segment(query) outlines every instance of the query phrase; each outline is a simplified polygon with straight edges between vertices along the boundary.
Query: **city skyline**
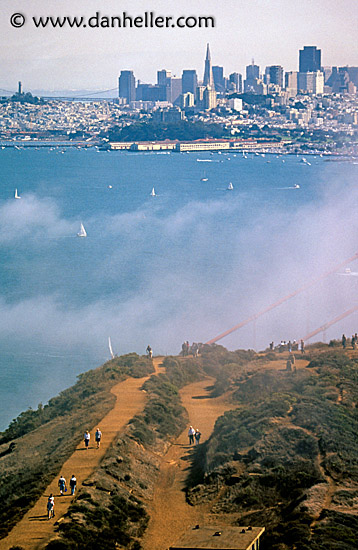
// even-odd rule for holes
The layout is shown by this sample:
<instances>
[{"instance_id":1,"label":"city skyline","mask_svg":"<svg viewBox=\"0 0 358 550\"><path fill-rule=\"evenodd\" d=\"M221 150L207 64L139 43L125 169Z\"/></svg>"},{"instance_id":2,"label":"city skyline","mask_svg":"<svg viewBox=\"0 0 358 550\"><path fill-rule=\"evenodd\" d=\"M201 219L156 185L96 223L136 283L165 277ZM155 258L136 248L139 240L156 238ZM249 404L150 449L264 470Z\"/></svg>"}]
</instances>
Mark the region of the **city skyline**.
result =
<instances>
[{"instance_id":1,"label":"city skyline","mask_svg":"<svg viewBox=\"0 0 358 550\"><path fill-rule=\"evenodd\" d=\"M358 14L358 2L350 0L341 1L338 11L336 3L330 0L298 1L273 0L269 5L264 0L254 0L248 4L240 0L227 0L219 6L212 0L197 0L194 10L191 2L183 0L179 9L174 1L153 0L151 4L144 0L135 0L126 6L110 0L98 5L94 0L71 2L64 0L59 8L58 2L35 0L30 8L25 0L19 0L15 9L12 0L3 0L1 20L1 63L0 88L12 90L16 89L18 80L22 80L25 89L115 89L120 70L133 70L137 78L144 82L156 82L156 71L164 68L171 71L173 76L181 77L183 70L196 69L200 80L204 77L203 54L209 41L212 57L212 64L224 67L226 77L233 72L243 73L253 57L260 68L281 64L286 72L298 70L299 61L298 52L305 45L316 45L322 52L322 66L358 66L358 56L355 37L355 24ZM103 13L114 15L123 10L135 16L149 10L166 15L211 15L215 17L215 28L187 29L33 29L29 23L20 29L10 27L9 18L14 11L25 14L29 22L30 16L51 15L91 15L100 9Z\"/></svg>"}]
</instances>

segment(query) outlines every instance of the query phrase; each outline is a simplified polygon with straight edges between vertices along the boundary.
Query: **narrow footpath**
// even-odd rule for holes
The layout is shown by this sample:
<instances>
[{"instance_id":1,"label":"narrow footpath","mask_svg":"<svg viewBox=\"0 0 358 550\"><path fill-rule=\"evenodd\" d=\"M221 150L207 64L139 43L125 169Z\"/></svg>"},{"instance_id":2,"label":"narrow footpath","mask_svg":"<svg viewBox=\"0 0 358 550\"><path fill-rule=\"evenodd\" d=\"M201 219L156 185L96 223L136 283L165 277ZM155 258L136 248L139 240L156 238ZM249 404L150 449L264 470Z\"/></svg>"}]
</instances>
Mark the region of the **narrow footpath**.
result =
<instances>
[{"instance_id":1,"label":"narrow footpath","mask_svg":"<svg viewBox=\"0 0 358 550\"><path fill-rule=\"evenodd\" d=\"M153 499L148 505L151 518L142 543L144 550L167 550L187 529L196 525L210 522L208 506L190 506L186 501L184 490L190 464L189 458L194 446L188 446L188 426L169 449L163 459ZM234 406L225 401L225 395L217 398L209 398L209 387L216 381L210 377L206 379L186 386L180 392L182 402L189 415L189 422L194 428L198 428L202 434L201 443L209 438L213 430L216 419Z\"/></svg>"},{"instance_id":2,"label":"narrow footpath","mask_svg":"<svg viewBox=\"0 0 358 550\"><path fill-rule=\"evenodd\" d=\"M113 409L97 424L103 434L100 449L97 449L94 440L94 433L97 426L93 426L91 432L91 439L89 449L85 450L83 440L78 446L76 450L64 464L57 476L49 485L42 496L33 507L12 530L9 535L0 541L0 550L7 550L13 546L20 546L26 550L37 550L43 548L55 532L55 524L67 511L74 498L70 496L70 490L63 496L59 496L58 480L61 474L65 477L68 487L70 478L74 474L77 479L77 491L85 480L89 477L98 466L110 445L119 432L124 428L132 417L143 410L147 398L145 393L140 388L149 377L139 379L129 378L115 385L110 391L117 397ZM55 497L55 520L48 520L46 508L48 496L51 492ZM163 358L154 358L153 363L156 373L161 371L160 365Z\"/></svg>"}]
</instances>

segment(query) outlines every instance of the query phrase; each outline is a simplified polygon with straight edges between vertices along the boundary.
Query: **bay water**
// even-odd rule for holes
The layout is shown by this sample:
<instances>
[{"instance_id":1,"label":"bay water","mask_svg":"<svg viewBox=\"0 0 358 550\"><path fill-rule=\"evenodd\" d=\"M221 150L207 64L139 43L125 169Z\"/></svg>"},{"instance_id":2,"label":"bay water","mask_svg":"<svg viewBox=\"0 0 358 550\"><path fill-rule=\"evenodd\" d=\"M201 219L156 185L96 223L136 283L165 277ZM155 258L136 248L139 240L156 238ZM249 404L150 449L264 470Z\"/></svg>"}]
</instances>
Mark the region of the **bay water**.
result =
<instances>
[{"instance_id":1,"label":"bay water","mask_svg":"<svg viewBox=\"0 0 358 550\"><path fill-rule=\"evenodd\" d=\"M44 148L0 149L0 429L4 429L15 416L29 407L35 407L74 383L78 374L109 360L108 337L118 355L134 351L143 355L149 343L155 355L179 353L183 340L205 342L259 311L357 252L358 164L352 160L338 162L329 158L309 155L305 159L292 155L218 154L202 153L180 154L108 152L91 149ZM352 307L356 301L358 278L354 274L358 269L352 261L349 273L343 267L303 293L218 342L230 349L249 348L263 349L273 340L300 338ZM357 331L358 319L351 315L326 330L326 338ZM87 239L76 236L82 222L87 232ZM22 199L14 199L15 188ZM226 189L231 181L234 189Z\"/></svg>"}]
</instances>

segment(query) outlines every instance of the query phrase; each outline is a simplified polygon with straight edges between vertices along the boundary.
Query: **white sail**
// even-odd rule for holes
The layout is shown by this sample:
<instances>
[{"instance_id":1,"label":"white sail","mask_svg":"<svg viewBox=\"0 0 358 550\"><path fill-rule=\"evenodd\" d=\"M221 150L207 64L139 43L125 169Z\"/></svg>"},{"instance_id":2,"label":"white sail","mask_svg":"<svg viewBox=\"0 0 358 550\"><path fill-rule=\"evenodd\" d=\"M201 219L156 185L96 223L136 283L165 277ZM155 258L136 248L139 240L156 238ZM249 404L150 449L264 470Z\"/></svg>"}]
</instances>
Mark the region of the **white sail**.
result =
<instances>
[{"instance_id":1,"label":"white sail","mask_svg":"<svg viewBox=\"0 0 358 550\"><path fill-rule=\"evenodd\" d=\"M233 190L234 188L232 182L230 182L227 188L229 190Z\"/></svg>"},{"instance_id":2,"label":"white sail","mask_svg":"<svg viewBox=\"0 0 358 550\"><path fill-rule=\"evenodd\" d=\"M156 196L155 190L153 186L151 193L151 196Z\"/></svg>"},{"instance_id":3,"label":"white sail","mask_svg":"<svg viewBox=\"0 0 358 550\"><path fill-rule=\"evenodd\" d=\"M83 223L81 223L80 230L77 234L78 237L87 237L87 234L85 228L84 229Z\"/></svg>"},{"instance_id":4,"label":"white sail","mask_svg":"<svg viewBox=\"0 0 358 550\"><path fill-rule=\"evenodd\" d=\"M18 192L16 187L14 197L16 199L21 199L21 196L18 195Z\"/></svg>"},{"instance_id":5,"label":"white sail","mask_svg":"<svg viewBox=\"0 0 358 550\"><path fill-rule=\"evenodd\" d=\"M116 356L114 355L111 343L111 340L109 336L108 341L108 343L110 352L112 359Z\"/></svg>"}]
</instances>

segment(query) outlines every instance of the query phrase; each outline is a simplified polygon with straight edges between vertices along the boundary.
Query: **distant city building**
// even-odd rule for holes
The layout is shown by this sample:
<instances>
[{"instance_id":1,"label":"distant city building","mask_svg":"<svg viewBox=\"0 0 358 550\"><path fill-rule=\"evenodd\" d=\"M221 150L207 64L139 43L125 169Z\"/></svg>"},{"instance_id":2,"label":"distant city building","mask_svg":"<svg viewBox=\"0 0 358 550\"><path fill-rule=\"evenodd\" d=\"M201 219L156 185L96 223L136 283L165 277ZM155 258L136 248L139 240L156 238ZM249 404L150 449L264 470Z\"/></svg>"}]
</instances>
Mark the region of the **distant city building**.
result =
<instances>
[{"instance_id":1,"label":"distant city building","mask_svg":"<svg viewBox=\"0 0 358 550\"><path fill-rule=\"evenodd\" d=\"M123 70L125 71L121 71L119 79L119 98L125 98L128 103L135 100L136 98L135 79L133 71L127 70Z\"/></svg>"},{"instance_id":2,"label":"distant city building","mask_svg":"<svg viewBox=\"0 0 358 550\"><path fill-rule=\"evenodd\" d=\"M284 75L283 67L279 65L269 66L269 72L270 82L271 84L275 84L283 88L283 73Z\"/></svg>"},{"instance_id":3,"label":"distant city building","mask_svg":"<svg viewBox=\"0 0 358 550\"><path fill-rule=\"evenodd\" d=\"M246 66L246 80L257 79L259 79L260 75L260 70L259 66L254 64L254 60L253 59L251 65Z\"/></svg>"},{"instance_id":4,"label":"distant city building","mask_svg":"<svg viewBox=\"0 0 358 550\"><path fill-rule=\"evenodd\" d=\"M186 93L181 94L180 99L180 107L181 109L185 109L194 107L195 99L195 97L193 93L189 92L184 92Z\"/></svg>"},{"instance_id":5,"label":"distant city building","mask_svg":"<svg viewBox=\"0 0 358 550\"><path fill-rule=\"evenodd\" d=\"M299 73L321 71L321 51L315 46L304 46L303 50L299 50Z\"/></svg>"},{"instance_id":6,"label":"distant city building","mask_svg":"<svg viewBox=\"0 0 358 550\"><path fill-rule=\"evenodd\" d=\"M197 73L196 70L183 70L182 77L182 93L184 94L188 92L195 94L198 83Z\"/></svg>"},{"instance_id":7,"label":"distant city building","mask_svg":"<svg viewBox=\"0 0 358 550\"><path fill-rule=\"evenodd\" d=\"M184 117L184 114L179 107L174 107L172 108L162 110L162 109L153 112L153 120L156 122L169 122L173 123L181 121Z\"/></svg>"},{"instance_id":8,"label":"distant city building","mask_svg":"<svg viewBox=\"0 0 358 550\"><path fill-rule=\"evenodd\" d=\"M207 86L204 91L203 95L204 109L207 110L211 110L216 108L217 104L217 95L215 89L210 86Z\"/></svg>"},{"instance_id":9,"label":"distant city building","mask_svg":"<svg viewBox=\"0 0 358 550\"><path fill-rule=\"evenodd\" d=\"M285 72L285 90L292 96L296 95L298 90L298 72L296 71Z\"/></svg>"},{"instance_id":10,"label":"distant city building","mask_svg":"<svg viewBox=\"0 0 358 550\"><path fill-rule=\"evenodd\" d=\"M223 67L219 66L213 66L212 69L214 83L214 87L217 92L224 92L225 90L225 86L224 71Z\"/></svg>"},{"instance_id":11,"label":"distant city building","mask_svg":"<svg viewBox=\"0 0 358 550\"><path fill-rule=\"evenodd\" d=\"M196 106L199 110L204 108L204 92L206 88L205 86L198 86L196 90Z\"/></svg>"},{"instance_id":12,"label":"distant city building","mask_svg":"<svg viewBox=\"0 0 358 550\"><path fill-rule=\"evenodd\" d=\"M182 93L182 79L180 78L171 78L171 91L170 100L173 104L178 101L179 101L179 98Z\"/></svg>"},{"instance_id":13,"label":"distant city building","mask_svg":"<svg viewBox=\"0 0 358 550\"><path fill-rule=\"evenodd\" d=\"M238 98L232 98L228 100L228 107L233 110L238 111L242 111L243 106L243 102L242 99Z\"/></svg>"},{"instance_id":14,"label":"distant city building","mask_svg":"<svg viewBox=\"0 0 358 550\"><path fill-rule=\"evenodd\" d=\"M212 68L211 59L211 55L210 51L209 44L207 44L207 48L205 62L205 68L204 72L203 85L205 86L209 86L214 87L214 82Z\"/></svg>"},{"instance_id":15,"label":"distant city building","mask_svg":"<svg viewBox=\"0 0 358 550\"><path fill-rule=\"evenodd\" d=\"M171 71L163 69L164 70L157 71L157 84L160 86L170 86L172 75L171 76Z\"/></svg>"},{"instance_id":16,"label":"distant city building","mask_svg":"<svg viewBox=\"0 0 358 550\"><path fill-rule=\"evenodd\" d=\"M136 92L136 100L149 101L171 101L171 97L167 97L171 94L171 87L159 85L145 84L140 83L137 87Z\"/></svg>"},{"instance_id":17,"label":"distant city building","mask_svg":"<svg viewBox=\"0 0 358 550\"><path fill-rule=\"evenodd\" d=\"M321 71L314 72L298 72L298 91L300 91L316 95L317 94L323 94L324 90L324 73Z\"/></svg>"},{"instance_id":18,"label":"distant city building","mask_svg":"<svg viewBox=\"0 0 358 550\"><path fill-rule=\"evenodd\" d=\"M231 83L234 87L235 88L231 91L235 91L239 93L242 93L243 90L242 85L242 76L240 73L234 72L229 75L229 86Z\"/></svg>"}]
</instances>

